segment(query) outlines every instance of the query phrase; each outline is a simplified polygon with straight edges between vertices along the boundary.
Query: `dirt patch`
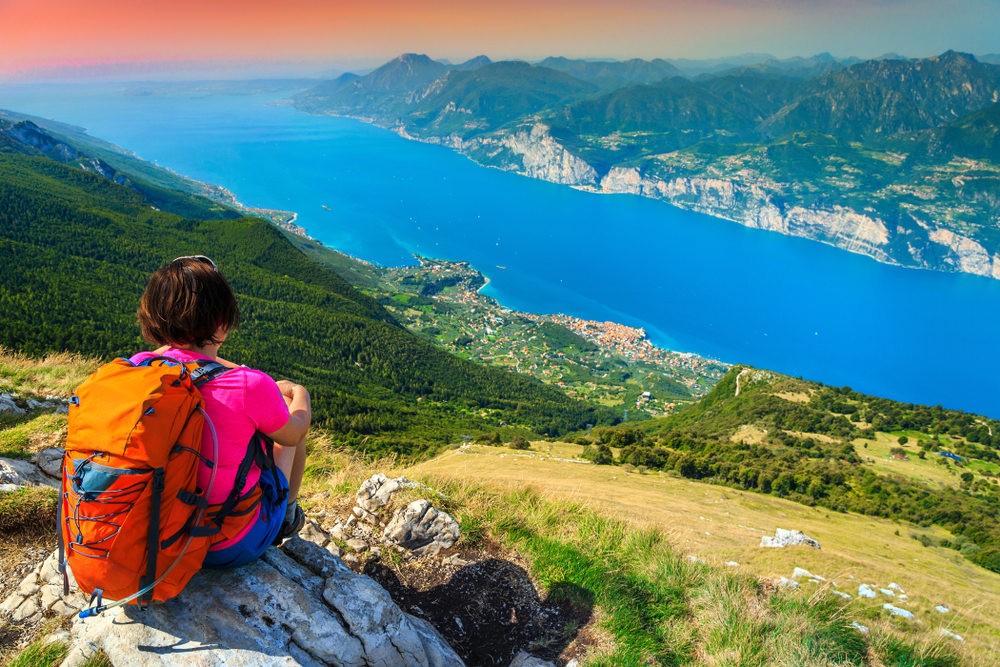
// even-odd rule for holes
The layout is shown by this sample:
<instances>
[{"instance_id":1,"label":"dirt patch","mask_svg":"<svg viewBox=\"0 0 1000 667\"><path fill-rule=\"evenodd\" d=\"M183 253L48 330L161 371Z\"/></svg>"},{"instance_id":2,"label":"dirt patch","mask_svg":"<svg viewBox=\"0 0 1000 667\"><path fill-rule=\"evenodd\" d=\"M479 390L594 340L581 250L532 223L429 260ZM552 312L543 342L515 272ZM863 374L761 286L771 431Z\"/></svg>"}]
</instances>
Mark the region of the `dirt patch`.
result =
<instances>
[{"instance_id":1,"label":"dirt patch","mask_svg":"<svg viewBox=\"0 0 1000 667\"><path fill-rule=\"evenodd\" d=\"M774 395L791 402L800 403L808 403L812 397L808 394L803 392L776 392Z\"/></svg>"},{"instance_id":2,"label":"dirt patch","mask_svg":"<svg viewBox=\"0 0 1000 667\"><path fill-rule=\"evenodd\" d=\"M560 666L572 657L585 654L591 642L598 638L594 632L581 636L580 629L588 626L592 618L593 597L591 593L570 584L555 585L549 594L540 594L520 559L503 549L498 543L488 542L481 547L472 549L452 549L440 554L445 558L457 556L468 564L458 566L449 566L430 558L408 560L393 564L382 558L371 558L365 563L364 572L384 587L403 610L432 623L469 667L507 665L519 651L524 650L539 658L556 661ZM574 655L563 655L572 644Z\"/></svg>"}]
</instances>

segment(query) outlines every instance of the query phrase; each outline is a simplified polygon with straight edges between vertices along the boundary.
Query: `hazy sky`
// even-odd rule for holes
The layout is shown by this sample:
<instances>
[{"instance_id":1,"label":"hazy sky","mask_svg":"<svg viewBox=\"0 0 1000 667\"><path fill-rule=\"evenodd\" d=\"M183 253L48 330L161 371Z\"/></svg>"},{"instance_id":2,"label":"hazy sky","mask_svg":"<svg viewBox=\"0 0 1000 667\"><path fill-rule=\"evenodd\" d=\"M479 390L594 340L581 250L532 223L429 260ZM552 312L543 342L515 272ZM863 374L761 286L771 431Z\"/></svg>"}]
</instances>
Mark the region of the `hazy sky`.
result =
<instances>
[{"instance_id":1,"label":"hazy sky","mask_svg":"<svg viewBox=\"0 0 1000 667\"><path fill-rule=\"evenodd\" d=\"M269 59L290 62L303 69L361 67L380 63L405 51L458 61L481 53L496 59L517 57L532 60L555 54L573 57L709 58L748 52L769 52L781 57L829 52L839 56L874 57L890 50L913 57L937 54L952 49L979 54L1000 52L1000 0L391 0L384 2L321 0L0 0L0 77L35 68L129 62Z\"/></svg>"}]
</instances>

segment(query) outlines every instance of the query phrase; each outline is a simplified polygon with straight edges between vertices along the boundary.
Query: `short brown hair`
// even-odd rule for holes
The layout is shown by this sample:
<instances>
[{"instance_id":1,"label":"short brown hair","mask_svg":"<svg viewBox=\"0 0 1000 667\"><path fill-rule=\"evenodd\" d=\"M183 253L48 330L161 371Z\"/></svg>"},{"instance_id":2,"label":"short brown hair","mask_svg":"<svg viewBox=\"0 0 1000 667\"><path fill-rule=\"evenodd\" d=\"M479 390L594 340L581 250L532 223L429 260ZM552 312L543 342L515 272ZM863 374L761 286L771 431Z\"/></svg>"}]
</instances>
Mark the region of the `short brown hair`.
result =
<instances>
[{"instance_id":1,"label":"short brown hair","mask_svg":"<svg viewBox=\"0 0 1000 667\"><path fill-rule=\"evenodd\" d=\"M221 325L227 332L235 329L240 323L240 313L231 287L214 265L189 257L177 259L154 273L148 281L137 315L143 336L148 342L158 345L192 345L199 348L220 342L214 336Z\"/></svg>"}]
</instances>

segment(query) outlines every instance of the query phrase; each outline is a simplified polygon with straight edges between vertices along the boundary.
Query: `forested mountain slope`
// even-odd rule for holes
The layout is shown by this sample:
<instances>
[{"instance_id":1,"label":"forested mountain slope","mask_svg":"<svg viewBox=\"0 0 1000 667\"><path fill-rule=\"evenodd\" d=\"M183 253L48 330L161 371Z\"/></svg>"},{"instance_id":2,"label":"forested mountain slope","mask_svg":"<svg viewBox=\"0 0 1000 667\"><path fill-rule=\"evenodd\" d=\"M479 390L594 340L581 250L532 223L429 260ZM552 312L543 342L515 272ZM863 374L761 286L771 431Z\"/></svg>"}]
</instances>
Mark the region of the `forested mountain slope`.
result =
<instances>
[{"instance_id":1,"label":"forested mountain slope","mask_svg":"<svg viewBox=\"0 0 1000 667\"><path fill-rule=\"evenodd\" d=\"M40 157L0 153L0 345L31 354L67 350L110 358L146 348L135 321L135 311L148 274L179 255L208 254L216 260L238 294L245 324L226 342L225 357L310 386L314 399L315 423L373 451L390 448L407 454L429 443L454 441L460 433L495 429L501 420L541 433L556 433L609 419L598 411L524 377L474 365L433 347L400 327L380 305L295 249L275 227L256 219L209 221L183 218L154 209L138 192L105 178Z\"/></svg>"}]
</instances>

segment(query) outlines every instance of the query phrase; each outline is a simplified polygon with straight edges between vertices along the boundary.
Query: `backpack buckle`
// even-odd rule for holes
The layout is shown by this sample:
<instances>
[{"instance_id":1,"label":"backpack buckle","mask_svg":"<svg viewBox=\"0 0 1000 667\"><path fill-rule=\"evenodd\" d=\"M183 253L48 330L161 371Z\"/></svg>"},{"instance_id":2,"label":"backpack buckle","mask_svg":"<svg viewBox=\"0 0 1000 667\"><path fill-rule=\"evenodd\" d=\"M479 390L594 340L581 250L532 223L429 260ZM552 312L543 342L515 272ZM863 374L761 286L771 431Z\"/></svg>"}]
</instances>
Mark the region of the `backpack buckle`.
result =
<instances>
[{"instance_id":1,"label":"backpack buckle","mask_svg":"<svg viewBox=\"0 0 1000 667\"><path fill-rule=\"evenodd\" d=\"M153 491L163 491L165 488L165 471L163 468L159 468L154 471L153 476Z\"/></svg>"}]
</instances>

